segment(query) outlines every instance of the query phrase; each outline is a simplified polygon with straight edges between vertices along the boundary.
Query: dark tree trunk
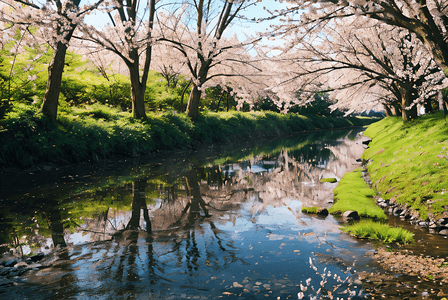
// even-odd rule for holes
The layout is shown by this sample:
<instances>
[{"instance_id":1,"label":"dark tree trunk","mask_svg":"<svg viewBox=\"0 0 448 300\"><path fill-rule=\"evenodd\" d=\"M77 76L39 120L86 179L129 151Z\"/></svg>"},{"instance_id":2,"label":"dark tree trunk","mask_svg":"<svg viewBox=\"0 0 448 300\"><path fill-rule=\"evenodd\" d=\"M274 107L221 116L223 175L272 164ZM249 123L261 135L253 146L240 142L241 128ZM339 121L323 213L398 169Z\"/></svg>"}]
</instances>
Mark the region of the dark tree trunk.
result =
<instances>
[{"instance_id":1,"label":"dark tree trunk","mask_svg":"<svg viewBox=\"0 0 448 300\"><path fill-rule=\"evenodd\" d=\"M403 89L402 98L402 115L403 121L410 121L411 119L415 119L417 116L417 105L413 105L411 108L407 109L408 107L412 105L414 99L412 91L413 90Z\"/></svg>"},{"instance_id":2,"label":"dark tree trunk","mask_svg":"<svg viewBox=\"0 0 448 300\"><path fill-rule=\"evenodd\" d=\"M62 247L66 247L66 244L64 236L64 230L62 222L62 218L58 207L54 208L55 209L50 210L47 216L47 220L49 224L49 229L50 227L53 243L55 247L59 245Z\"/></svg>"},{"instance_id":3,"label":"dark tree trunk","mask_svg":"<svg viewBox=\"0 0 448 300\"><path fill-rule=\"evenodd\" d=\"M433 113L433 108L432 101L433 100L429 99L425 101L424 106L425 110L425 114L429 114Z\"/></svg>"},{"instance_id":4,"label":"dark tree trunk","mask_svg":"<svg viewBox=\"0 0 448 300\"><path fill-rule=\"evenodd\" d=\"M388 117L393 115L393 114L390 107L386 104L383 104L383 106L386 112L386 116Z\"/></svg>"},{"instance_id":5,"label":"dark tree trunk","mask_svg":"<svg viewBox=\"0 0 448 300\"><path fill-rule=\"evenodd\" d=\"M226 91L223 91L223 92L220 97L217 105L216 112L220 111L219 110L220 104L222 99L226 93Z\"/></svg>"},{"instance_id":6,"label":"dark tree trunk","mask_svg":"<svg viewBox=\"0 0 448 300\"><path fill-rule=\"evenodd\" d=\"M394 110L394 116L401 116L402 112L400 105L398 103L394 105L393 104Z\"/></svg>"},{"instance_id":7,"label":"dark tree trunk","mask_svg":"<svg viewBox=\"0 0 448 300\"><path fill-rule=\"evenodd\" d=\"M139 227L141 213L141 209L146 210L147 215L146 200L145 191L147 184L145 180L136 180L132 185L132 197L133 197L131 218L126 228L130 230L137 230ZM148 228L148 223L149 217L144 215L145 220L147 223ZM149 227L151 230L151 225L149 222Z\"/></svg>"},{"instance_id":8,"label":"dark tree trunk","mask_svg":"<svg viewBox=\"0 0 448 300\"><path fill-rule=\"evenodd\" d=\"M191 84L192 82L192 81L191 79L182 91L181 97L181 101L180 105L179 110L183 111L184 109L183 105L184 101L184 96L187 90Z\"/></svg>"},{"instance_id":9,"label":"dark tree trunk","mask_svg":"<svg viewBox=\"0 0 448 300\"><path fill-rule=\"evenodd\" d=\"M132 107L133 115L135 119L139 119L146 120L147 118L145 111L145 102L144 104L145 96L146 83L140 83L140 77L138 65L129 68L130 73L131 85L131 89ZM138 59L137 62L138 64Z\"/></svg>"},{"instance_id":10,"label":"dark tree trunk","mask_svg":"<svg viewBox=\"0 0 448 300\"><path fill-rule=\"evenodd\" d=\"M54 121L56 121L57 116L58 102L61 86L63 70L64 70L65 58L69 42L76 28L77 24L71 24L69 29L64 29L63 39L64 37L66 43L60 42L62 41L57 42L56 47L53 51L53 56L48 68L49 74L48 73L47 85L45 95L43 100L42 113ZM77 10L81 0L75 0L67 3L67 9L73 10ZM59 23L57 30L60 33L65 25Z\"/></svg>"},{"instance_id":11,"label":"dark tree trunk","mask_svg":"<svg viewBox=\"0 0 448 300\"><path fill-rule=\"evenodd\" d=\"M51 120L56 121L57 115L58 105L58 101L61 88L62 76L64 68L67 45L61 42L58 42L57 46L53 53L53 57L48 68L49 75L48 73L47 85L45 95L43 100L42 113L46 116L50 118Z\"/></svg>"},{"instance_id":12,"label":"dark tree trunk","mask_svg":"<svg viewBox=\"0 0 448 300\"><path fill-rule=\"evenodd\" d=\"M198 89L196 85L193 85L192 91L191 91L187 107L187 116L188 116L193 120L197 120L197 119L199 115L199 108L200 100L202 92Z\"/></svg>"}]
</instances>

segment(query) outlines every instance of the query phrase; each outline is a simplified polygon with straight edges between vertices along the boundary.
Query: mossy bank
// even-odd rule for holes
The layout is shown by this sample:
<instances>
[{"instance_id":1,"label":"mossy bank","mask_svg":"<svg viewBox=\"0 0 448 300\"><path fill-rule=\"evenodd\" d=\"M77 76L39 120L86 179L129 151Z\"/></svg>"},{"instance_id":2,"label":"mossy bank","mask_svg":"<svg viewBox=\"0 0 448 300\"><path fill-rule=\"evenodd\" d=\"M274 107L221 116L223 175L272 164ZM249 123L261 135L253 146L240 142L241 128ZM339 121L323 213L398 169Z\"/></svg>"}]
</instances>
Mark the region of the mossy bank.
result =
<instances>
[{"instance_id":1,"label":"mossy bank","mask_svg":"<svg viewBox=\"0 0 448 300\"><path fill-rule=\"evenodd\" d=\"M273 112L237 112L219 113L203 112L199 119L194 122L183 114L172 111L161 113L149 113L147 121L134 120L131 113L99 104L82 107L65 107L60 110L57 123L52 122L40 113L38 107L32 105L18 104L0 122L0 168L11 167L27 168L44 163L61 164L103 160L113 156L134 156L169 150L193 149L205 144L220 143L232 140L287 135L307 131L341 128L366 125L377 120L365 118L344 118L309 116L307 117L294 113L284 115Z\"/></svg>"},{"instance_id":2,"label":"mossy bank","mask_svg":"<svg viewBox=\"0 0 448 300\"><path fill-rule=\"evenodd\" d=\"M419 225L423 227L428 227L436 233L448 234L448 124L442 112L430 115L426 115L412 121L404 123L399 117L389 117L369 126L364 134L373 139L364 153L363 158L366 162L372 185L379 195L379 204L392 213Z\"/></svg>"}]
</instances>

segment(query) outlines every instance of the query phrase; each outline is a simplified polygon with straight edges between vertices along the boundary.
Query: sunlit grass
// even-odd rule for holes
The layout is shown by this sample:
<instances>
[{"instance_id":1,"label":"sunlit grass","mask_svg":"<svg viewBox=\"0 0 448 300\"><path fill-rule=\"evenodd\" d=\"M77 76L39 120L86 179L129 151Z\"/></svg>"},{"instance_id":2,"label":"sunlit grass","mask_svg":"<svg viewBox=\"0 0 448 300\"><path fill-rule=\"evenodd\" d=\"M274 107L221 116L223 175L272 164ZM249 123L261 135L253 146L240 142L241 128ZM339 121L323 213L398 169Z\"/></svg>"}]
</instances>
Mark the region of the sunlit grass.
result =
<instances>
[{"instance_id":1,"label":"sunlit grass","mask_svg":"<svg viewBox=\"0 0 448 300\"><path fill-rule=\"evenodd\" d=\"M332 214L341 214L347 211L357 211L360 217L367 217L382 220L387 219L387 216L381 208L377 206L373 198L376 194L374 190L370 188L368 184L364 180L362 176L362 169L357 169L358 170L345 174L340 181L338 185L334 190L334 196L335 204L328 210Z\"/></svg>"},{"instance_id":2,"label":"sunlit grass","mask_svg":"<svg viewBox=\"0 0 448 300\"><path fill-rule=\"evenodd\" d=\"M336 183L337 181L337 179L335 178L323 178L318 182L322 182L323 184L323 182Z\"/></svg>"},{"instance_id":3,"label":"sunlit grass","mask_svg":"<svg viewBox=\"0 0 448 300\"><path fill-rule=\"evenodd\" d=\"M395 201L399 204L407 203L410 208L419 211L421 219L426 219L428 213L432 213L435 217L441 216L448 205L448 159L448 125L442 112L425 116L404 124L400 118L390 117L372 125L366 130L365 134L373 139L369 149L365 151L363 158L372 160L368 165L369 172L374 186L385 200Z\"/></svg>"},{"instance_id":4,"label":"sunlit grass","mask_svg":"<svg viewBox=\"0 0 448 300\"><path fill-rule=\"evenodd\" d=\"M304 213L312 214L316 214L318 210L318 207L317 206L309 207L303 206L301 210Z\"/></svg>"},{"instance_id":5,"label":"sunlit grass","mask_svg":"<svg viewBox=\"0 0 448 300\"><path fill-rule=\"evenodd\" d=\"M375 241L379 241L387 244L397 242L403 244L409 244L415 242L412 233L402 228L396 227L392 227L387 224L376 222L372 220L366 219L344 227L343 226L342 230L355 236L359 238L364 238Z\"/></svg>"}]
</instances>

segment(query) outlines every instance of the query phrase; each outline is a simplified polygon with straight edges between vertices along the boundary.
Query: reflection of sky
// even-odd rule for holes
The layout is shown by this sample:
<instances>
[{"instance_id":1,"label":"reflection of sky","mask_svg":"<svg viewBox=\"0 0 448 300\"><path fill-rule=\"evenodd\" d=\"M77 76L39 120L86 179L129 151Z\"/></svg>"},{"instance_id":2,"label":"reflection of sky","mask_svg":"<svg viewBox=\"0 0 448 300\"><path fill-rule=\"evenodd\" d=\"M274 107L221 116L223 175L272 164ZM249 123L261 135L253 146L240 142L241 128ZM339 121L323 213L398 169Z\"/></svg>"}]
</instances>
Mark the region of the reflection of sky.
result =
<instances>
[{"instance_id":1,"label":"reflection of sky","mask_svg":"<svg viewBox=\"0 0 448 300\"><path fill-rule=\"evenodd\" d=\"M266 169L259 165L252 165L249 169L248 167L248 171L252 173L256 173L267 172L267 169Z\"/></svg>"},{"instance_id":2,"label":"reflection of sky","mask_svg":"<svg viewBox=\"0 0 448 300\"><path fill-rule=\"evenodd\" d=\"M297 295L296 284L310 277L317 281L319 277L309 266L309 257L318 260L316 253L323 254L333 259L342 259L351 263L354 256L363 252L352 248L359 247L359 243L346 234L341 233L337 221L331 216L323 218L301 213L302 203L309 204L300 195L292 193L281 193L273 199L264 196L271 188L275 192L302 180L300 186L322 186L316 176L305 179L299 178L292 163L294 159L289 157L290 168L280 172L283 160L272 156L265 156L245 160L238 163L221 166L223 172L236 173L239 169L241 177L248 175L246 171L256 174L249 177L255 182L262 177L270 184L257 186L253 189L247 189L247 183L235 185L234 190L241 193L222 210L209 209L212 215L207 218L196 218L191 224L185 217L186 227L183 223L167 229L155 230L151 236L140 229L138 239L127 230L113 238L112 234L117 230L121 230L129 223L132 213L109 208L107 219L85 219L81 232L65 235L74 269L72 273L79 283L78 288L83 292L89 290L100 299L107 299L106 295L136 287L147 297L150 288L160 292L164 296L174 295L165 299L179 299L182 292L188 297L199 296L222 295L223 291L232 291L233 283L243 284L243 281L258 282L268 285L279 294L282 288L270 282L272 276L288 282L288 294ZM161 199L155 199L155 205L147 205L151 219L171 208ZM216 195L222 196L214 190L204 200L214 207ZM179 200L174 208L181 212L184 208L182 202L188 198ZM145 223L141 214L140 227L145 229ZM168 278L174 282L165 281L157 282L161 277ZM104 239L112 240L102 243L90 243ZM272 170L273 176L277 180L268 181ZM220 278L216 282L210 281L212 277ZM335 266L333 271L340 272L339 266ZM154 219L154 229L159 225ZM202 178L201 186L207 182ZM164 273L156 270L160 266ZM314 164L310 170L316 170ZM238 177L234 181L243 180ZM51 245L51 237L47 241ZM319 270L325 267L321 264Z\"/></svg>"}]
</instances>

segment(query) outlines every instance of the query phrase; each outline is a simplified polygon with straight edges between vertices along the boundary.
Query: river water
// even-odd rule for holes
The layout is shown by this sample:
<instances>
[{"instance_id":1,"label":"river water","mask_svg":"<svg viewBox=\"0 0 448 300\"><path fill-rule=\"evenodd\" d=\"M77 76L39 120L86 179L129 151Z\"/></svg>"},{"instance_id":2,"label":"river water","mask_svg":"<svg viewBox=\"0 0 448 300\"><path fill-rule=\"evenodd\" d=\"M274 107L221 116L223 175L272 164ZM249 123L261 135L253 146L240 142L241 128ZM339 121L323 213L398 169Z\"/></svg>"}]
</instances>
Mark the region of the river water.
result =
<instances>
[{"instance_id":1,"label":"river water","mask_svg":"<svg viewBox=\"0 0 448 300\"><path fill-rule=\"evenodd\" d=\"M319 132L278 140L250 142L245 141L217 147L206 147L199 151L169 154L55 169L50 166L41 170L30 170L19 178L2 178L0 222L2 252L9 250L25 258L41 252L46 256L20 276L9 277L7 284L0 284L0 299L300 299L302 291L304 299L316 298L370 299L371 295L363 289L358 279L359 272L376 272L380 268L370 259L375 247L369 242L354 239L340 230L341 222L332 216L320 217L301 213L301 206L331 207L335 183L319 183L322 178L340 178L347 172L361 166L356 160L361 157L363 150L356 130Z\"/></svg>"}]
</instances>

